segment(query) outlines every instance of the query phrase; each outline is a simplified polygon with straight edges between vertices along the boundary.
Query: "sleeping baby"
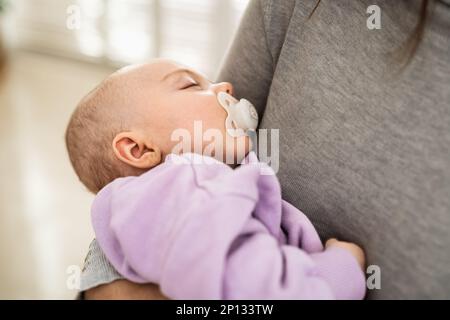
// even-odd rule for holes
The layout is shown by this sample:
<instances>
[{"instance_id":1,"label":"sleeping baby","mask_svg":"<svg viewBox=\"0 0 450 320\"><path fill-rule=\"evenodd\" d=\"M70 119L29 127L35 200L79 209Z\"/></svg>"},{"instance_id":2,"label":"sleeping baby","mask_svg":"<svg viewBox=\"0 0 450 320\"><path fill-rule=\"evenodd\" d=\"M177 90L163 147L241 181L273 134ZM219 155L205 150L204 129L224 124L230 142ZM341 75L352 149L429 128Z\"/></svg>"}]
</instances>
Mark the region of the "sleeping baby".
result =
<instances>
[{"instance_id":1,"label":"sleeping baby","mask_svg":"<svg viewBox=\"0 0 450 320\"><path fill-rule=\"evenodd\" d=\"M71 162L79 178L88 189L96 194L91 211L93 227L100 247L116 270L127 279L139 283L156 283L167 297L174 299L361 299L365 296L364 253L356 244L329 239L324 247L312 224L303 213L282 199L279 182L269 166L259 161L254 151L250 133L257 127L257 113L249 101L234 99L232 85L228 83L213 83L197 72L168 60L159 59L147 64L126 67L114 73L82 99L72 116L66 132L66 143ZM194 137L181 149L173 134L180 129ZM214 139L196 139L195 124L200 122L204 131L215 132Z\"/></svg>"}]
</instances>

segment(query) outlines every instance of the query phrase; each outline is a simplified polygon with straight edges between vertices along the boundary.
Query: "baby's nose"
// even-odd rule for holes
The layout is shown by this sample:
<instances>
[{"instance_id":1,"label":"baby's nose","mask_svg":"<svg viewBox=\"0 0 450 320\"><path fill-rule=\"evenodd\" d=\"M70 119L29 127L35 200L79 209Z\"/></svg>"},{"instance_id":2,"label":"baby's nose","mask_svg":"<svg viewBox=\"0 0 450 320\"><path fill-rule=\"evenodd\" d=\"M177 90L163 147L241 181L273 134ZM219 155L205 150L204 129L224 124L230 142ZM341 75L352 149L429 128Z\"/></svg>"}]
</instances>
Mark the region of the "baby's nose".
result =
<instances>
[{"instance_id":1,"label":"baby's nose","mask_svg":"<svg viewBox=\"0 0 450 320\"><path fill-rule=\"evenodd\" d=\"M234 92L232 84L228 82L221 82L216 84L216 88L215 89L216 93L221 92L225 92L231 95L233 95Z\"/></svg>"}]
</instances>

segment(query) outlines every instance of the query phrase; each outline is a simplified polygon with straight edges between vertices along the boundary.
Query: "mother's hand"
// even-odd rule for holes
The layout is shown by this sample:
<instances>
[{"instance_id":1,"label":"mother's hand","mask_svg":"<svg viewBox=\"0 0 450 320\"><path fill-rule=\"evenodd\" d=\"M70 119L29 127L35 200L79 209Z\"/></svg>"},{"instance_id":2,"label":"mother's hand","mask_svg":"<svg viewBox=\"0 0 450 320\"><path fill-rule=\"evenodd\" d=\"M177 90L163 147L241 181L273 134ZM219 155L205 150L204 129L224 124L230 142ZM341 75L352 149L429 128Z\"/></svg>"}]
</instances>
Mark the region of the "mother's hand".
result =
<instances>
[{"instance_id":1,"label":"mother's hand","mask_svg":"<svg viewBox=\"0 0 450 320\"><path fill-rule=\"evenodd\" d=\"M84 297L87 300L161 300L168 299L161 292L158 285L152 284L139 284L131 282L127 280L117 280L107 284L101 285L88 290L85 292Z\"/></svg>"}]
</instances>

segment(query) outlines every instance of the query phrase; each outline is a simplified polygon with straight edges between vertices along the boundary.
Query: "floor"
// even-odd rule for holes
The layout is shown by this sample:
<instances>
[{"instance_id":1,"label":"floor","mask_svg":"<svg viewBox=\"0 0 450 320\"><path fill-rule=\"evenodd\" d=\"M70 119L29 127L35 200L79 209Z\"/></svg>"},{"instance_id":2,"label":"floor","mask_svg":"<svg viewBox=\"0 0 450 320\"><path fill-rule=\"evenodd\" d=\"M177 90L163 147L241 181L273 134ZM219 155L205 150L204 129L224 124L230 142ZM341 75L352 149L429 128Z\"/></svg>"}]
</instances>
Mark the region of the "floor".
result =
<instances>
[{"instance_id":1,"label":"floor","mask_svg":"<svg viewBox=\"0 0 450 320\"><path fill-rule=\"evenodd\" d=\"M89 212L92 197L77 180L67 157L64 142L64 131L71 113L78 100L112 70L106 68L59 58L21 51L10 52L8 63L0 76L0 273L0 299L72 299L76 294L76 290L69 288L76 284L77 267L69 266L81 266L90 241L93 237Z\"/></svg>"}]
</instances>

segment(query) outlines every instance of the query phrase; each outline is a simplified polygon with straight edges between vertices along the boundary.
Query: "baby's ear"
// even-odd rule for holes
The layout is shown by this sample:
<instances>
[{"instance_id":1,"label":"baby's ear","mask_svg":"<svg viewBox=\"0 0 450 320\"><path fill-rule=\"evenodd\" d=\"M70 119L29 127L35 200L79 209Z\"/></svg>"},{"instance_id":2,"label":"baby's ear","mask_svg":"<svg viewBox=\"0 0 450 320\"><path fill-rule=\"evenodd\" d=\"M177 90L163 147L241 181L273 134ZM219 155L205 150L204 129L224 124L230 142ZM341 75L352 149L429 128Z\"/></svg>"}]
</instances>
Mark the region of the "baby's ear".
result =
<instances>
[{"instance_id":1,"label":"baby's ear","mask_svg":"<svg viewBox=\"0 0 450 320\"><path fill-rule=\"evenodd\" d=\"M161 151L152 141L141 134L136 132L121 132L114 137L112 145L114 153L119 160L133 167L141 169L149 169L161 163Z\"/></svg>"}]
</instances>

